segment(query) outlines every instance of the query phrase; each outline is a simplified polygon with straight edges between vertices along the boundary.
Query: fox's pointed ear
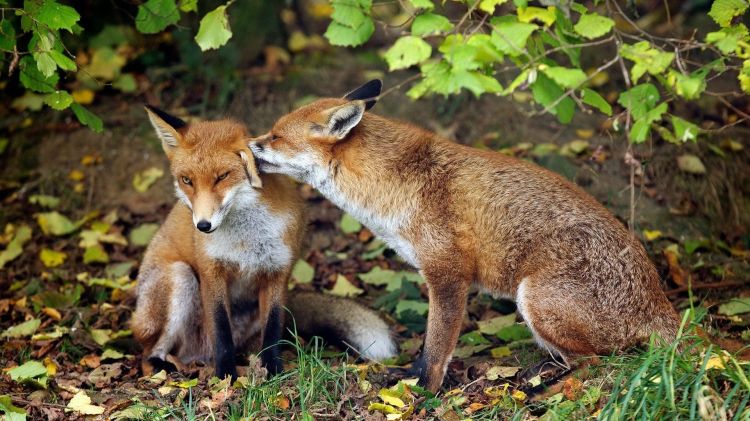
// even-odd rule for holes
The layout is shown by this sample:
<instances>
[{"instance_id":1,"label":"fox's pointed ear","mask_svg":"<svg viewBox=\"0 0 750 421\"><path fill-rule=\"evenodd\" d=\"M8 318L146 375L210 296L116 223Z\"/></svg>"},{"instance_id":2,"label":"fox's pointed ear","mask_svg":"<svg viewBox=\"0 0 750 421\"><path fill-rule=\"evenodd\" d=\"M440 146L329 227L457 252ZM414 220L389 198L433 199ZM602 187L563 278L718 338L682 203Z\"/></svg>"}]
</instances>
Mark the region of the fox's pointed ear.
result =
<instances>
[{"instance_id":1,"label":"fox's pointed ear","mask_svg":"<svg viewBox=\"0 0 750 421\"><path fill-rule=\"evenodd\" d=\"M251 186L257 188L262 188L262 181L256 166L254 157L249 150L242 150L238 152L245 166L245 167Z\"/></svg>"},{"instance_id":2,"label":"fox's pointed ear","mask_svg":"<svg viewBox=\"0 0 750 421\"><path fill-rule=\"evenodd\" d=\"M377 78L366 83L345 95L344 98L350 100L363 100L365 103L365 110L368 110L374 106L377 101L382 89L382 81Z\"/></svg>"},{"instance_id":3,"label":"fox's pointed ear","mask_svg":"<svg viewBox=\"0 0 750 421\"><path fill-rule=\"evenodd\" d=\"M345 138L349 133L361 120L366 108L364 101L360 100L356 100L340 106L328 110L328 121L325 126L319 128L321 136L328 137L338 140Z\"/></svg>"},{"instance_id":4,"label":"fox's pointed ear","mask_svg":"<svg viewBox=\"0 0 750 421\"><path fill-rule=\"evenodd\" d=\"M151 123L155 130L157 135L162 142L165 152L169 154L171 148L176 147L182 139L182 135L177 131L188 124L182 120L167 113L155 107L149 105L145 105L145 108Z\"/></svg>"}]
</instances>

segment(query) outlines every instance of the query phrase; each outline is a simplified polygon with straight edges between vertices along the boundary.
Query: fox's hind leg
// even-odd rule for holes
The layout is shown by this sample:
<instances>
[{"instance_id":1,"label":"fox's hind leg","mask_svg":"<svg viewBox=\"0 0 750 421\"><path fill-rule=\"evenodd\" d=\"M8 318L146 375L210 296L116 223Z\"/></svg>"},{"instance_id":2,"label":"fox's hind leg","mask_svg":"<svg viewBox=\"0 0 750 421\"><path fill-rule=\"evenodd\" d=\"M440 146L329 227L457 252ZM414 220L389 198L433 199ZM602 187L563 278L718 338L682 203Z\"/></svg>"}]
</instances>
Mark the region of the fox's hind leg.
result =
<instances>
[{"instance_id":1,"label":"fox's hind leg","mask_svg":"<svg viewBox=\"0 0 750 421\"><path fill-rule=\"evenodd\" d=\"M138 280L138 295L137 304L131 324L134 335L144 348L142 367L145 373L162 370L173 371L177 368L166 358L184 338L192 336L190 331L195 329L195 312L200 309L197 279L190 266L182 262L175 262L164 268L144 268Z\"/></svg>"}]
</instances>

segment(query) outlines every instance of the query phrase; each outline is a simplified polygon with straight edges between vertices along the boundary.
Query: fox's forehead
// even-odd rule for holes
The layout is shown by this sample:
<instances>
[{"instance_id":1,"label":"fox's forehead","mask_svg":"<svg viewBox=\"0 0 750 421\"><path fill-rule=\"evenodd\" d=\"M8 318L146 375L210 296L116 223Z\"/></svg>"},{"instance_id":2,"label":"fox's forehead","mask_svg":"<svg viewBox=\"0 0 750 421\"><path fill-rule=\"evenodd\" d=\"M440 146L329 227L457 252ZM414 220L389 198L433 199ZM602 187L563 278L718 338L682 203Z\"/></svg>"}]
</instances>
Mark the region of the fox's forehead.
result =
<instances>
[{"instance_id":1,"label":"fox's forehead","mask_svg":"<svg viewBox=\"0 0 750 421\"><path fill-rule=\"evenodd\" d=\"M231 148L249 137L245 126L240 123L230 120L221 120L217 121L211 121L192 123L188 125L183 133L184 145L189 148L207 149L212 148Z\"/></svg>"}]
</instances>

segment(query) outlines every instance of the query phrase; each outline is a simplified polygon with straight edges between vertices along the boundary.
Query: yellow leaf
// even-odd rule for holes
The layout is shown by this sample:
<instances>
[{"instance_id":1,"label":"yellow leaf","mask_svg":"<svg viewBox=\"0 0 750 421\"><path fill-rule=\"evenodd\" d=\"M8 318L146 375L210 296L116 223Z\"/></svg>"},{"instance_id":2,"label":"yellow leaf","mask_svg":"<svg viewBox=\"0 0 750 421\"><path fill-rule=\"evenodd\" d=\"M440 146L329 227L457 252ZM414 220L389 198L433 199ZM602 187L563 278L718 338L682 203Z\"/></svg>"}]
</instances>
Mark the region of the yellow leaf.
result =
<instances>
[{"instance_id":1,"label":"yellow leaf","mask_svg":"<svg viewBox=\"0 0 750 421\"><path fill-rule=\"evenodd\" d=\"M82 105L87 105L92 103L94 99L95 95L94 91L85 88L83 89L74 90L71 94L75 102Z\"/></svg>"},{"instance_id":2,"label":"yellow leaf","mask_svg":"<svg viewBox=\"0 0 750 421\"><path fill-rule=\"evenodd\" d=\"M577 137L578 137L585 140L590 138L594 135L594 131L590 129L577 129L576 132Z\"/></svg>"},{"instance_id":3,"label":"yellow leaf","mask_svg":"<svg viewBox=\"0 0 750 421\"><path fill-rule=\"evenodd\" d=\"M484 394L489 397L494 398L505 396L507 392L509 386L507 383L501 386L492 386L484 389Z\"/></svg>"},{"instance_id":4,"label":"yellow leaf","mask_svg":"<svg viewBox=\"0 0 750 421\"><path fill-rule=\"evenodd\" d=\"M718 355L714 355L708 360L706 368L707 370L712 369L725 369L725 367L724 360Z\"/></svg>"},{"instance_id":5,"label":"yellow leaf","mask_svg":"<svg viewBox=\"0 0 750 421\"><path fill-rule=\"evenodd\" d=\"M74 170L73 170L69 173L68 178L74 181L80 181L84 179L86 175L80 170L76 169Z\"/></svg>"},{"instance_id":6,"label":"yellow leaf","mask_svg":"<svg viewBox=\"0 0 750 421\"><path fill-rule=\"evenodd\" d=\"M66 261L67 256L64 252L60 252L52 250L47 248L43 248L40 253L40 259L45 267L53 268L61 265Z\"/></svg>"},{"instance_id":7,"label":"yellow leaf","mask_svg":"<svg viewBox=\"0 0 750 421\"><path fill-rule=\"evenodd\" d=\"M308 37L304 33L300 31L294 31L290 36L288 42L288 47L290 51L296 53L305 50L309 43Z\"/></svg>"},{"instance_id":8,"label":"yellow leaf","mask_svg":"<svg viewBox=\"0 0 750 421\"><path fill-rule=\"evenodd\" d=\"M43 361L44 366L46 367L47 373L48 376L51 377L56 375L58 367L56 363L49 357L46 357Z\"/></svg>"},{"instance_id":9,"label":"yellow leaf","mask_svg":"<svg viewBox=\"0 0 750 421\"><path fill-rule=\"evenodd\" d=\"M151 186L155 182L164 175L164 171L160 168L154 167L150 168L135 174L133 181L133 186L137 192L143 193L148 190Z\"/></svg>"},{"instance_id":10,"label":"yellow leaf","mask_svg":"<svg viewBox=\"0 0 750 421\"><path fill-rule=\"evenodd\" d=\"M48 316L55 320L61 320L61 316L60 312L56 309L48 307L44 307L42 310L43 313Z\"/></svg>"},{"instance_id":11,"label":"yellow leaf","mask_svg":"<svg viewBox=\"0 0 750 421\"><path fill-rule=\"evenodd\" d=\"M328 293L339 296L348 297L354 296L362 294L365 291L359 288L358 288L351 283L347 278L340 274L339 274L333 287Z\"/></svg>"},{"instance_id":12,"label":"yellow leaf","mask_svg":"<svg viewBox=\"0 0 750 421\"><path fill-rule=\"evenodd\" d=\"M70 410L79 413L83 415L99 415L103 413L105 409L104 407L93 405L92 404L91 398L87 395L85 391L81 391L76 393L66 407L66 410Z\"/></svg>"},{"instance_id":13,"label":"yellow leaf","mask_svg":"<svg viewBox=\"0 0 750 421\"><path fill-rule=\"evenodd\" d=\"M100 155L85 154L81 159L81 164L85 166L89 166L101 163L102 159Z\"/></svg>"},{"instance_id":14,"label":"yellow leaf","mask_svg":"<svg viewBox=\"0 0 750 421\"><path fill-rule=\"evenodd\" d=\"M402 414L395 407L386 404L373 402L368 407L368 411L377 411L386 414Z\"/></svg>"},{"instance_id":15,"label":"yellow leaf","mask_svg":"<svg viewBox=\"0 0 750 421\"><path fill-rule=\"evenodd\" d=\"M522 391L518 390L515 390L511 395L511 397L515 400L520 401L524 401L527 399L527 395Z\"/></svg>"},{"instance_id":16,"label":"yellow leaf","mask_svg":"<svg viewBox=\"0 0 750 421\"><path fill-rule=\"evenodd\" d=\"M317 19L323 19L329 17L333 11L333 9L329 3L330 2L324 1L326 2L311 2L307 3L308 5L308 10L311 16Z\"/></svg>"},{"instance_id":17,"label":"yellow leaf","mask_svg":"<svg viewBox=\"0 0 750 421\"><path fill-rule=\"evenodd\" d=\"M402 399L400 398L401 394L395 391L388 389L381 389L378 394L378 395L385 403L393 406L398 408L402 408L406 405Z\"/></svg>"},{"instance_id":18,"label":"yellow leaf","mask_svg":"<svg viewBox=\"0 0 750 421\"><path fill-rule=\"evenodd\" d=\"M643 230L643 234L646 240L649 241L653 241L661 237L663 233L659 230Z\"/></svg>"}]
</instances>

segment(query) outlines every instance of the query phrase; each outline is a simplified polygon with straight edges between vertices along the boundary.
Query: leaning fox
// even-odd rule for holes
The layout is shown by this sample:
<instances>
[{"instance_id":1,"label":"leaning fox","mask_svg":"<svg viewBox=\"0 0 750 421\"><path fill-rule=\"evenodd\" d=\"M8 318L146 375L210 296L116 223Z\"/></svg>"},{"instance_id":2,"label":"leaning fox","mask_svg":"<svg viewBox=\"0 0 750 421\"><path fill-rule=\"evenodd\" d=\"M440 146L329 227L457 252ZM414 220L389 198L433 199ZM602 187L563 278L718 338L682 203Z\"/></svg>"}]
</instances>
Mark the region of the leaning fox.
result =
<instances>
[{"instance_id":1,"label":"leaning fox","mask_svg":"<svg viewBox=\"0 0 750 421\"><path fill-rule=\"evenodd\" d=\"M490 151L482 151L450 142L418 127L366 113L380 94L381 81L371 81L341 99L320 99L279 119L269 133L250 143L262 173L285 173L310 184L339 206L353 215L394 248L406 261L420 269L430 287L427 333L422 354L414 366L421 384L433 391L439 388L460 331L469 289L472 283L497 296L516 299L520 313L540 345L565 359L580 355L605 354L641 342L655 332L668 339L674 338L680 321L660 287L659 276L641 244L602 205L578 187L558 175L530 163Z\"/></svg>"},{"instance_id":2,"label":"leaning fox","mask_svg":"<svg viewBox=\"0 0 750 421\"><path fill-rule=\"evenodd\" d=\"M179 200L147 249L138 276L137 303L131 324L135 336L144 348L143 371L177 368L166 357L183 365L194 361L213 362L217 376L236 376L235 351L260 350L262 363L273 374L282 370L278 343L282 335L285 305L300 319L297 324L302 332L320 330L337 334L338 338L359 349L365 358L380 359L392 356L395 348L385 323L373 312L350 301L309 293L297 294L286 301L287 282L293 265L298 256L305 225L302 203L291 180L281 175L259 175L247 145L248 135L243 125L227 120L189 124L154 108L147 107L147 112L169 160Z\"/></svg>"}]
</instances>

